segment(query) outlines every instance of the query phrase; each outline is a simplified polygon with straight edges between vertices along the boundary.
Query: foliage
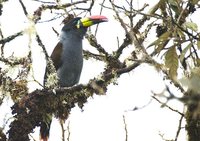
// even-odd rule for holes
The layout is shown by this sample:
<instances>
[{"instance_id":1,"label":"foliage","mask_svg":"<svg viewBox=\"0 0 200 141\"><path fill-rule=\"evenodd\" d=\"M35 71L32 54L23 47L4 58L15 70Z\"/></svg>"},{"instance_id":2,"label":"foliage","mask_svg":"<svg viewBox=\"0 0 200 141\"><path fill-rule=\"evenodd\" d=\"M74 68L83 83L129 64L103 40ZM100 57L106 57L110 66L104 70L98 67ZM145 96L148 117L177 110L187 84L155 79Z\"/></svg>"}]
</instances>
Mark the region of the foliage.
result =
<instances>
[{"instance_id":1,"label":"foliage","mask_svg":"<svg viewBox=\"0 0 200 141\"><path fill-rule=\"evenodd\" d=\"M31 14L24 3L26 1L19 0L22 10L30 23L30 27L6 37L5 38L0 27L0 37L1 53L0 60L3 65L0 70L0 84L1 88L0 103L7 97L11 97L14 103L12 110L14 121L10 124L10 128L8 132L8 140L13 141L21 140L25 141L29 140L29 135L37 125L38 127L41 121L48 120L48 116L53 114L64 120L67 119L72 109L77 103L81 109L87 101L87 99L95 94L99 95L106 94L107 89L109 84L115 83L122 74L130 72L142 64L148 64L154 66L158 71L162 72L169 81L182 92L183 96L180 98L175 97L170 91L167 86L166 91L171 96L165 96L166 100L177 99L184 103L187 107L187 112L180 115L187 120L185 127L188 133L188 141L196 141L200 140L200 133L199 120L200 122L199 102L200 96L198 87L192 88L193 84L198 83L199 85L200 80L198 71L200 66L199 52L200 44L198 24L189 19L195 12L199 12L199 0L160 0L151 8L147 3L139 9L135 9L133 5L133 0L128 0L124 3L120 3L111 0L107 1L103 0L100 6L95 0L84 0L68 3L59 1L57 2L47 2L38 0L34 0L41 5ZM93 9L97 4L100 8L100 14L103 9L111 10L116 20L120 25L125 34L124 39L121 39L123 43L118 43L117 49L110 54L101 44L93 33L87 34L86 38L90 44L98 53L95 54L87 50L83 51L85 59L93 59L106 63L104 71L95 78L90 80L87 85L80 84L70 88L58 88L58 87L38 89L32 92L28 92L28 79L32 74L32 53L31 40L37 41L39 47L42 49L46 59L49 63L49 57L44 44L41 39L35 27L38 24L42 21L44 12L48 12L55 13L60 12L57 17L52 17L51 21L55 21L59 18L64 18L63 22L67 21L70 16L85 15L92 13ZM13 55L6 57L5 52L5 46L22 36L26 36L28 32L30 39L28 46L28 52L26 56L20 57ZM178 77L182 74L190 85L187 84L188 90L183 89L182 82L178 81ZM120 57L124 55L123 51L130 46L132 49L123 61ZM0 1L0 16L4 13L3 8L7 1ZM17 68L20 71L13 77L9 72ZM144 43L150 38L152 41L152 33L157 33L153 35L153 41L147 45ZM178 141L178 136L181 129L180 127L174 140ZM85 4L88 8L80 8L79 4ZM1 132L0 137L5 139L5 135ZM144 12L148 7L150 12ZM155 98L158 96L155 93Z\"/></svg>"}]
</instances>

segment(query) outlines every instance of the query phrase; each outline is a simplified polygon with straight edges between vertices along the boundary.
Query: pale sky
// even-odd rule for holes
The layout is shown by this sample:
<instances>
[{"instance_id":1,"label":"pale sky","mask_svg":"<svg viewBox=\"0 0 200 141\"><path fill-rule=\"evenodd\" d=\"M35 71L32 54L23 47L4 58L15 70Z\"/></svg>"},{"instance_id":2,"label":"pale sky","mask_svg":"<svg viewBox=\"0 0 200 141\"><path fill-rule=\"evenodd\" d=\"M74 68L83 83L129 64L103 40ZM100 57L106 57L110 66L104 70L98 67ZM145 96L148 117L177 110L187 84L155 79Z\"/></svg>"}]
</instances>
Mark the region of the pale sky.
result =
<instances>
[{"instance_id":1,"label":"pale sky","mask_svg":"<svg viewBox=\"0 0 200 141\"><path fill-rule=\"evenodd\" d=\"M100 96L95 95L87 101L82 111L77 107L72 109L70 117L66 122L66 126L70 122L70 141L125 141L125 132L123 120L123 115L125 116L128 134L128 140L133 141L147 141L145 140L159 141L163 140L159 134L163 134L165 139L174 139L177 131L180 117L177 113L173 112L166 108L161 108L160 104L151 98L153 92L159 93L163 91L167 82L164 82L162 73L156 71L153 67L146 65L141 65L141 66L127 74L122 75L118 80L118 85L109 85L106 95ZM30 23L23 14L21 7L18 1L14 0L10 0L4 4L3 16L0 17L0 25L6 37L26 28L30 27ZM103 10L102 15L108 16L109 22L99 25L99 30L97 36L98 42L110 53L117 48L117 37L119 37L121 43L124 37L124 33L121 27L114 19L113 14L110 10ZM55 33L51 30L53 26L58 32L62 27L61 23L62 19L56 20L58 21L37 24L36 29L47 49L49 54L51 53L58 40ZM40 47L36 43L33 37L32 47L34 63L33 61L35 78L42 83L43 79L45 64L45 59ZM84 61L83 73L82 73L80 83L87 83L89 79L91 79L100 74L103 70L104 64L97 62L94 60ZM29 39L28 37L21 37L7 44L6 52L9 57L14 51L14 55L20 56L27 52L27 46ZM50 141L61 141L61 130L57 120L54 118L51 128ZM13 104L10 102L6 102L0 108L0 127L2 124L4 115L9 111L8 105ZM168 104L178 110L183 111L183 104L175 100L171 100ZM37 9L39 4L26 1L27 9L30 13ZM135 0L135 8L141 8L145 0ZM185 140L186 135L183 128L181 132L179 139L181 141ZM86 40L84 40L84 49L96 51L89 46ZM30 91L40 87L34 83L30 83ZM53 18L47 11L42 18L47 19ZM37 141L39 138L38 127L33 135ZM147 1L150 5L147 11L158 1ZM138 107L142 107L146 105L148 106L136 111L132 111L133 108ZM99 8L97 7L93 13L94 14L99 14ZM125 54L131 50L131 46L125 50ZM145 43L150 44L153 40L148 39ZM171 90L178 95L177 89L175 88ZM92 27L92 32L94 31L95 27Z\"/></svg>"}]
</instances>

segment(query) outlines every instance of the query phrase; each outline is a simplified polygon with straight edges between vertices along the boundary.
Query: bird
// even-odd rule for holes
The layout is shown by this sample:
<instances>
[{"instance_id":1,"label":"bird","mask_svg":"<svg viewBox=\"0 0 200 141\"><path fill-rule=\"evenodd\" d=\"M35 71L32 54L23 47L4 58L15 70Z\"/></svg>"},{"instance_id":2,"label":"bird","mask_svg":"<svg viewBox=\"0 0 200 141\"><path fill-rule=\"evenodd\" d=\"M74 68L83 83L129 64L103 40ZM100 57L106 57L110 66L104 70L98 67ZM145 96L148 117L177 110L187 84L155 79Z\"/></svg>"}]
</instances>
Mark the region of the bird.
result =
<instances>
[{"instance_id":1,"label":"bird","mask_svg":"<svg viewBox=\"0 0 200 141\"><path fill-rule=\"evenodd\" d=\"M80 77L83 65L82 43L82 41L87 31L88 27L92 26L93 25L108 21L108 19L106 16L98 15L95 15L87 17L80 18L82 17L76 17L70 20L66 23L64 25L61 31L60 37L59 41L53 50L53 51L50 57L52 61L55 68L58 79L58 85L61 87L69 87L73 86L79 82ZM41 122L40 129L40 140L43 141L48 141L50 127L51 123L51 119L47 121L49 122L48 123L44 122ZM47 80L48 74L48 68L46 67L44 78L44 87Z\"/></svg>"}]
</instances>

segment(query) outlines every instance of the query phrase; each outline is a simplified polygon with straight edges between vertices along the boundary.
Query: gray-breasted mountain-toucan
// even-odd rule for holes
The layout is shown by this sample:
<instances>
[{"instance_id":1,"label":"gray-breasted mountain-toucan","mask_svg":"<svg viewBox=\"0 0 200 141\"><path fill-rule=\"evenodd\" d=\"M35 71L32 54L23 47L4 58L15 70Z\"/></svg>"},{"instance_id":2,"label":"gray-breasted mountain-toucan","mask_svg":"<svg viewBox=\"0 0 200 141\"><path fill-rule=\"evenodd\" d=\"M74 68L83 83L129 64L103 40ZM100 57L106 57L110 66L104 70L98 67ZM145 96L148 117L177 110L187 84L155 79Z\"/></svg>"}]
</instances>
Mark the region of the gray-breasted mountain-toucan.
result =
<instances>
[{"instance_id":1,"label":"gray-breasted mountain-toucan","mask_svg":"<svg viewBox=\"0 0 200 141\"><path fill-rule=\"evenodd\" d=\"M83 18L78 17L74 18L65 24L62 29L60 37L60 40L54 49L50 57L52 59L54 67L55 67L58 78L58 83L60 87L70 87L78 83L80 78L81 73L83 64L82 45L82 41L85 34L86 34L87 28L91 26L99 23L108 21L108 20L105 16L97 15L96 16L92 16ZM41 122L40 129L40 137L42 141L47 141L48 139L51 121L49 123L43 122ZM44 83L46 83L47 75L48 68L46 68L46 72L44 78Z\"/></svg>"}]
</instances>

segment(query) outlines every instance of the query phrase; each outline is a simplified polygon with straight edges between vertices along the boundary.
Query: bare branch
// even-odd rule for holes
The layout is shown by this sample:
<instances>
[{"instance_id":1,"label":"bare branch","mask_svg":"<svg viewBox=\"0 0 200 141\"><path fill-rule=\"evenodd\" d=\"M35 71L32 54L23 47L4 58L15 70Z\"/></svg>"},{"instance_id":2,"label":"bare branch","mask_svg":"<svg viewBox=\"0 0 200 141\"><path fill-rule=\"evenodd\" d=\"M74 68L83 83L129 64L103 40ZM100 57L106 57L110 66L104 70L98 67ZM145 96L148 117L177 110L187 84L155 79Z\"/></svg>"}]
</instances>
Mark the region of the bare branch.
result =
<instances>
[{"instance_id":1,"label":"bare branch","mask_svg":"<svg viewBox=\"0 0 200 141\"><path fill-rule=\"evenodd\" d=\"M106 52L106 51L97 41L96 37L92 34L88 34L85 36L88 41L89 41L90 45L96 48L99 52L100 53L104 54L106 57L110 55Z\"/></svg>"},{"instance_id":2,"label":"bare branch","mask_svg":"<svg viewBox=\"0 0 200 141\"><path fill-rule=\"evenodd\" d=\"M71 136L70 127L70 121L68 121L67 130L68 132L67 141L70 141L70 134Z\"/></svg>"},{"instance_id":3,"label":"bare branch","mask_svg":"<svg viewBox=\"0 0 200 141\"><path fill-rule=\"evenodd\" d=\"M99 24L96 26L95 33L94 35L96 36L97 34ZM99 14L100 15L101 15L103 10L103 6L101 6L101 8ZM105 0L103 0L102 4L100 5L103 5L105 2Z\"/></svg>"},{"instance_id":4,"label":"bare branch","mask_svg":"<svg viewBox=\"0 0 200 141\"><path fill-rule=\"evenodd\" d=\"M123 120L125 133L125 141L128 141L128 132L126 120L125 115L123 115Z\"/></svg>"},{"instance_id":5,"label":"bare branch","mask_svg":"<svg viewBox=\"0 0 200 141\"><path fill-rule=\"evenodd\" d=\"M180 132L182 128L182 123L184 118L183 114L180 118L178 127L175 139L174 140L174 141L178 141L178 139Z\"/></svg>"},{"instance_id":6,"label":"bare branch","mask_svg":"<svg viewBox=\"0 0 200 141\"><path fill-rule=\"evenodd\" d=\"M156 100L158 102L163 106L166 107L172 111L177 113L184 117L184 114L175 109L174 109L166 104L166 103L161 102L159 99L154 96L151 97Z\"/></svg>"},{"instance_id":7,"label":"bare branch","mask_svg":"<svg viewBox=\"0 0 200 141\"><path fill-rule=\"evenodd\" d=\"M62 129L61 135L62 133L62 141L65 141L65 134L64 123L65 121L61 119L58 121L60 121L61 131Z\"/></svg>"},{"instance_id":8,"label":"bare branch","mask_svg":"<svg viewBox=\"0 0 200 141\"><path fill-rule=\"evenodd\" d=\"M11 41L17 37L21 36L22 34L23 36L23 31L21 31L19 32L14 34L8 37L4 38L0 40L0 44L4 44Z\"/></svg>"},{"instance_id":9,"label":"bare branch","mask_svg":"<svg viewBox=\"0 0 200 141\"><path fill-rule=\"evenodd\" d=\"M21 5L25 15L28 16L28 13L26 8L23 2L21 1L23 0L19 0L19 1Z\"/></svg>"},{"instance_id":10,"label":"bare branch","mask_svg":"<svg viewBox=\"0 0 200 141\"><path fill-rule=\"evenodd\" d=\"M46 60L49 60L50 57L49 56L46 49L44 44L42 42L42 40L41 40L39 35L37 33L36 36L36 40L38 43L38 44L42 49L45 55Z\"/></svg>"},{"instance_id":11,"label":"bare branch","mask_svg":"<svg viewBox=\"0 0 200 141\"><path fill-rule=\"evenodd\" d=\"M61 5L43 5L38 8L34 13L34 22L37 23L41 18L42 13L43 11L48 9L49 10L54 10L52 9L56 10L65 9L65 8L73 6L78 4L85 3L90 0L81 0L83 1L78 1L70 3L66 3Z\"/></svg>"}]
</instances>

